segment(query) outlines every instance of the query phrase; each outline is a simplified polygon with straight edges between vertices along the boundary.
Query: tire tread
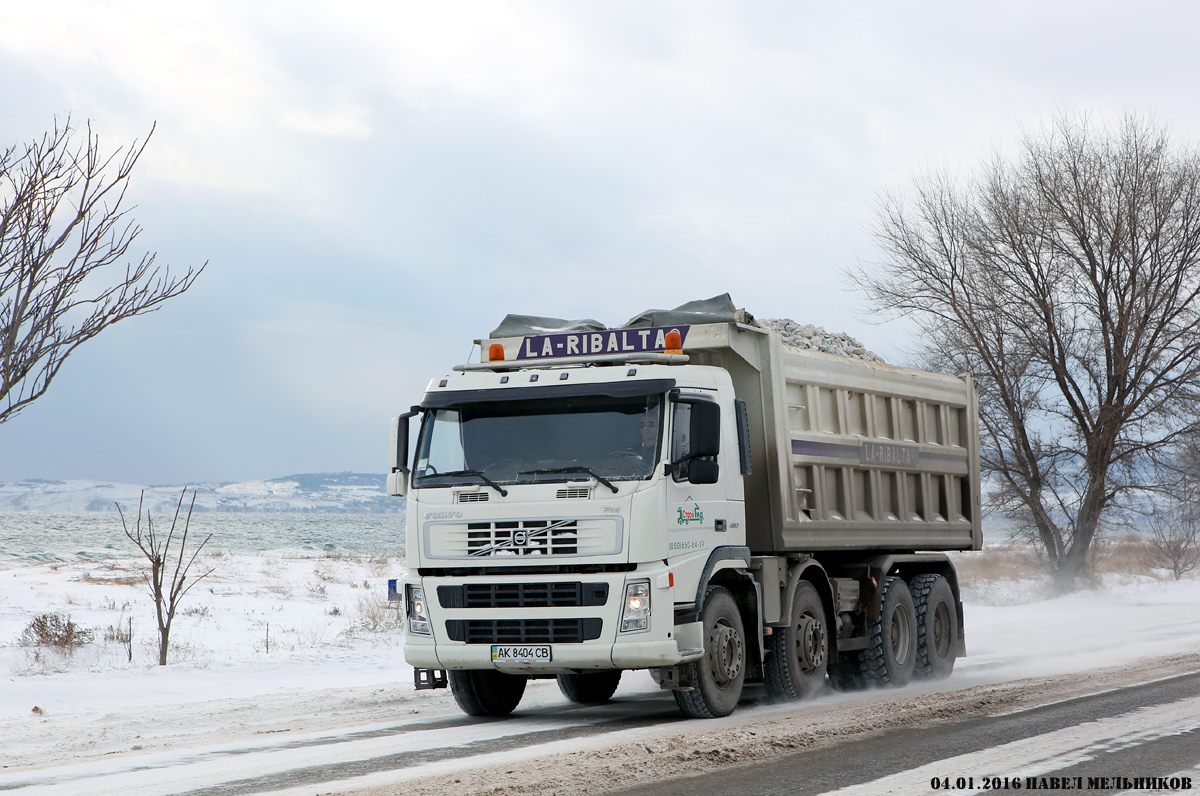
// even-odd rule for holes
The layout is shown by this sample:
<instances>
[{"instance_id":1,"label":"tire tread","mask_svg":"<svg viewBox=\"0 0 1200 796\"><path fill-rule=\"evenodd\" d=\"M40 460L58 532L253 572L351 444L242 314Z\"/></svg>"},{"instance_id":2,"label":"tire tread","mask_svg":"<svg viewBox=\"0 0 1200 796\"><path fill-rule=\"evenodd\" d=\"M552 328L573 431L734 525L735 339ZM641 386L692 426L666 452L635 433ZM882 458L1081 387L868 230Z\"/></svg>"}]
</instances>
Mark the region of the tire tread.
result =
<instances>
[{"instance_id":1,"label":"tire tread","mask_svg":"<svg viewBox=\"0 0 1200 796\"><path fill-rule=\"evenodd\" d=\"M622 671L618 669L574 674L561 674L556 677L559 689L566 698L573 702L584 704L596 704L608 702L612 697L620 683Z\"/></svg>"},{"instance_id":2,"label":"tire tread","mask_svg":"<svg viewBox=\"0 0 1200 796\"><path fill-rule=\"evenodd\" d=\"M814 696L820 689L825 677L824 671L820 678L821 683L806 682L807 689L798 689L797 684L792 676L791 656L795 655L794 639L789 639L792 628L777 628L769 638L764 669L764 683L768 692L773 699L780 701L794 701ZM796 609L795 602L803 588L812 592L824 626L825 624L824 607L816 590L808 581L801 581L797 586L796 597L793 601L792 612ZM828 666L829 628L824 627L826 646L826 666ZM796 620L794 615L792 619L793 625Z\"/></svg>"},{"instance_id":3,"label":"tire tread","mask_svg":"<svg viewBox=\"0 0 1200 796\"><path fill-rule=\"evenodd\" d=\"M913 577L910 582L910 589L912 593L917 626L917 639L916 676L927 679L942 679L949 676L954 666L954 656L952 648L948 665L935 665L935 661L930 656L930 644L931 640L927 638L929 629L927 622L930 606L929 601L931 595L940 582L945 583L948 592L950 587L943 576L933 573L923 573ZM951 606L953 630L957 631L957 612Z\"/></svg>"},{"instance_id":4,"label":"tire tread","mask_svg":"<svg viewBox=\"0 0 1200 796\"><path fill-rule=\"evenodd\" d=\"M447 673L452 695L462 711L472 716L504 716L512 712L519 703L524 693L528 678L518 675L511 675L493 670L452 670Z\"/></svg>"},{"instance_id":5,"label":"tire tread","mask_svg":"<svg viewBox=\"0 0 1200 796\"><path fill-rule=\"evenodd\" d=\"M862 676L868 685L883 686L901 686L907 684L908 678L901 682L896 682L892 672L888 671L886 642L883 635L885 619L890 621L885 607L876 619L868 622L867 630L871 645L859 652L859 665ZM885 579L880 602L885 605L893 588L909 588L905 580L897 576L890 576Z\"/></svg>"}]
</instances>

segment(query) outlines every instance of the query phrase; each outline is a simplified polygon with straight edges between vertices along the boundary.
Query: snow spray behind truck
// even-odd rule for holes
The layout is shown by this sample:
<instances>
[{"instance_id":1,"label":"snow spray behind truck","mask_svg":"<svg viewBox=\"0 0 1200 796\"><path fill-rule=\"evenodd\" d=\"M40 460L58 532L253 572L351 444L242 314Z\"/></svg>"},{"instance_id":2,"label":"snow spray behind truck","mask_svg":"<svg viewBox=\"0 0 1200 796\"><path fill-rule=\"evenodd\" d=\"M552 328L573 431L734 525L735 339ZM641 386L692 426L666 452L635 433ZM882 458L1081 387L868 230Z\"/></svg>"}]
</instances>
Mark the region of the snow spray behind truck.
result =
<instances>
[{"instance_id":1,"label":"snow spray behind truck","mask_svg":"<svg viewBox=\"0 0 1200 796\"><path fill-rule=\"evenodd\" d=\"M408 626L404 651L420 689L450 686L460 707L470 715L505 715L517 707L529 678L556 678L567 699L600 703L612 697L624 670L647 669L689 717L720 717L734 711L746 681L761 681L774 699L800 699L819 692L827 676L837 689L906 684L913 677L946 678L965 649L959 583L946 552L981 548L977 407L973 381L790 347L723 296L668 311L651 311L614 330L594 323L511 316L481 345L482 361L454 367L455 374L431 380L420 404L393 421L391 495L407 495L407 575L392 594L403 598ZM411 460L408 428L412 418L420 418Z\"/></svg>"}]
</instances>

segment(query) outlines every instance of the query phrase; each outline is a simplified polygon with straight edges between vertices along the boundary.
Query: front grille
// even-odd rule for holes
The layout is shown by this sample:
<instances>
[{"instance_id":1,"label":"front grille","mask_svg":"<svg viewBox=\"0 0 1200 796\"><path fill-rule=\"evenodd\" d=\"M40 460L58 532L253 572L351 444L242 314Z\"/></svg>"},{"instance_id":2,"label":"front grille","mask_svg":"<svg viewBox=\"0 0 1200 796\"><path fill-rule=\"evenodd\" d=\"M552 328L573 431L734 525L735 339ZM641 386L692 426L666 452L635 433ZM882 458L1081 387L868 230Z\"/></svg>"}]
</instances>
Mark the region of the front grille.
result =
<instances>
[{"instance_id":1,"label":"front grille","mask_svg":"<svg viewBox=\"0 0 1200 796\"><path fill-rule=\"evenodd\" d=\"M562 619L488 620L448 620L445 625L450 640L476 644L538 644L579 643L597 638L601 635L603 620L599 618Z\"/></svg>"},{"instance_id":2,"label":"front grille","mask_svg":"<svg viewBox=\"0 0 1200 796\"><path fill-rule=\"evenodd\" d=\"M574 555L578 553L579 534L576 521L527 520L523 521L508 521L468 523L467 546L468 555L509 555L524 556L547 555Z\"/></svg>"},{"instance_id":3,"label":"front grille","mask_svg":"<svg viewBox=\"0 0 1200 796\"><path fill-rule=\"evenodd\" d=\"M445 608L566 607L581 607L600 606L606 604L608 593L608 583L551 582L547 583L475 583L456 586L441 585L437 590L439 604Z\"/></svg>"},{"instance_id":4,"label":"front grille","mask_svg":"<svg viewBox=\"0 0 1200 796\"><path fill-rule=\"evenodd\" d=\"M540 558L562 556L589 556L614 555L622 552L623 520L619 515L598 517L476 520L470 518L432 521L424 523L425 548L429 557L437 559L520 559L522 563L533 563Z\"/></svg>"},{"instance_id":5,"label":"front grille","mask_svg":"<svg viewBox=\"0 0 1200 796\"><path fill-rule=\"evenodd\" d=\"M457 503L466 503L485 502L489 500L490 493L486 492L478 492L474 493L459 493L457 497Z\"/></svg>"}]
</instances>

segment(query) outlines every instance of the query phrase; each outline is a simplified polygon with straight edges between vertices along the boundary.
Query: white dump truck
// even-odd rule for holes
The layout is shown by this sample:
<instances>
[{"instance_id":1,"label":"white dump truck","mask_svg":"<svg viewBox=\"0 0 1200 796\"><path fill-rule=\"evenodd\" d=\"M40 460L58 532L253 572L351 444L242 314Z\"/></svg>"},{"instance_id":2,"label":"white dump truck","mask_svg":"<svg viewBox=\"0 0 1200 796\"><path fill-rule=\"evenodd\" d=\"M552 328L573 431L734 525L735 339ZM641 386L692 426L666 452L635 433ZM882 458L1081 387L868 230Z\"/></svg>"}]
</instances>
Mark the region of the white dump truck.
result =
<instances>
[{"instance_id":1,"label":"white dump truck","mask_svg":"<svg viewBox=\"0 0 1200 796\"><path fill-rule=\"evenodd\" d=\"M637 317L623 328L513 316L480 345L481 359L431 381L419 405L393 421L390 494L407 496L407 575L390 589L403 602L407 625L404 653L420 688L450 687L459 706L470 715L501 716L517 708L529 678L556 678L565 697L576 702L602 702L612 697L624 670L647 669L689 717L721 717L734 711L746 682L761 682L771 698L791 700L814 695L828 678L836 689L905 684L915 677L946 678L965 649L958 579L946 552L981 548L977 407L973 381L784 346L778 332L763 328L725 297ZM409 422L420 420L410 459Z\"/></svg>"}]
</instances>

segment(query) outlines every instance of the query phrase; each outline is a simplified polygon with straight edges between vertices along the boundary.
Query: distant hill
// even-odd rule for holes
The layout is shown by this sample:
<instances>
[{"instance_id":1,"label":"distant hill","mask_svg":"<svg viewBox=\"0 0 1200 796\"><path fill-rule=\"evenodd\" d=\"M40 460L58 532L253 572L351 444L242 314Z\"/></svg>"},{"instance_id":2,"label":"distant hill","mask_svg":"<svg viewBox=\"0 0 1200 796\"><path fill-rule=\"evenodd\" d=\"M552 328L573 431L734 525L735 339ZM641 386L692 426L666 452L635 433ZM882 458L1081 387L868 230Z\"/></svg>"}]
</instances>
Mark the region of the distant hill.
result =
<instances>
[{"instance_id":1,"label":"distant hill","mask_svg":"<svg viewBox=\"0 0 1200 796\"><path fill-rule=\"evenodd\" d=\"M398 513L406 503L403 498L389 497L385 492L386 475L380 474L345 473L294 474L269 480L222 483L203 483L188 485L187 502L191 501L191 489L196 489L195 511L332 512ZM51 481L32 479L18 482L0 483L0 511L115 511L117 502L126 513L136 513L140 494L145 493L145 507L157 514L173 510L185 485L161 485L151 486L90 480Z\"/></svg>"}]
</instances>

